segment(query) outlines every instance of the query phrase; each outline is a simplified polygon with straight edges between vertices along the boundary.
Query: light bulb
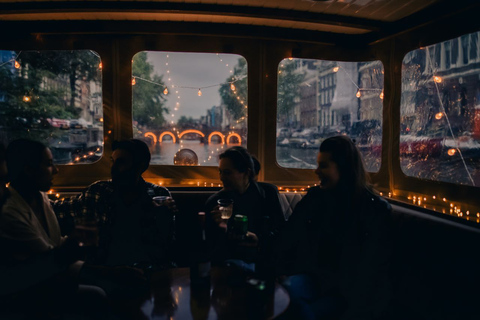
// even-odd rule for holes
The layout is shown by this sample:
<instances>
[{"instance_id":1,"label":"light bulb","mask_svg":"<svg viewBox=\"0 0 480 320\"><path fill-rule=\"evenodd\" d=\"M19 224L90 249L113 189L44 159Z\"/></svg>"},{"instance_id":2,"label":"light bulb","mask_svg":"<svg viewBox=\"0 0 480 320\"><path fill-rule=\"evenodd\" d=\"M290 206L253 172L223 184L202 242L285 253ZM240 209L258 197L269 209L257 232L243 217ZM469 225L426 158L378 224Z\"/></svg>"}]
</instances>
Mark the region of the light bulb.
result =
<instances>
[{"instance_id":1,"label":"light bulb","mask_svg":"<svg viewBox=\"0 0 480 320\"><path fill-rule=\"evenodd\" d=\"M356 97L359 98L361 97L361 92L359 89L356 94Z\"/></svg>"},{"instance_id":2,"label":"light bulb","mask_svg":"<svg viewBox=\"0 0 480 320\"><path fill-rule=\"evenodd\" d=\"M20 68L20 63L17 61L15 61L15 67L16 69Z\"/></svg>"},{"instance_id":3,"label":"light bulb","mask_svg":"<svg viewBox=\"0 0 480 320\"><path fill-rule=\"evenodd\" d=\"M333 72L335 73L339 71L339 67L338 66L333 68Z\"/></svg>"},{"instance_id":4,"label":"light bulb","mask_svg":"<svg viewBox=\"0 0 480 320\"><path fill-rule=\"evenodd\" d=\"M383 101L384 97L384 94L383 89L379 96L381 100L382 99Z\"/></svg>"},{"instance_id":5,"label":"light bulb","mask_svg":"<svg viewBox=\"0 0 480 320\"><path fill-rule=\"evenodd\" d=\"M132 80L131 84L132 82L132 86L133 86L136 84L136 80L133 76Z\"/></svg>"},{"instance_id":6,"label":"light bulb","mask_svg":"<svg viewBox=\"0 0 480 320\"><path fill-rule=\"evenodd\" d=\"M198 91L198 96L202 96L202 93L200 88Z\"/></svg>"},{"instance_id":7,"label":"light bulb","mask_svg":"<svg viewBox=\"0 0 480 320\"><path fill-rule=\"evenodd\" d=\"M163 92L165 96L166 95L168 94L168 90L166 86Z\"/></svg>"},{"instance_id":8,"label":"light bulb","mask_svg":"<svg viewBox=\"0 0 480 320\"><path fill-rule=\"evenodd\" d=\"M24 96L23 99L24 102L30 102L31 98L28 96Z\"/></svg>"},{"instance_id":9,"label":"light bulb","mask_svg":"<svg viewBox=\"0 0 480 320\"><path fill-rule=\"evenodd\" d=\"M442 112L438 112L437 114L436 112L435 119L439 120L442 119L443 115L443 113Z\"/></svg>"},{"instance_id":10,"label":"light bulb","mask_svg":"<svg viewBox=\"0 0 480 320\"><path fill-rule=\"evenodd\" d=\"M230 87L232 91L235 91L236 88L233 82L232 84L231 82Z\"/></svg>"},{"instance_id":11,"label":"light bulb","mask_svg":"<svg viewBox=\"0 0 480 320\"><path fill-rule=\"evenodd\" d=\"M438 76L434 76L434 81L437 83L441 83L443 81L441 77Z\"/></svg>"},{"instance_id":12,"label":"light bulb","mask_svg":"<svg viewBox=\"0 0 480 320\"><path fill-rule=\"evenodd\" d=\"M103 67L103 65L101 61L99 64L99 69L101 70Z\"/></svg>"},{"instance_id":13,"label":"light bulb","mask_svg":"<svg viewBox=\"0 0 480 320\"><path fill-rule=\"evenodd\" d=\"M452 148L447 151L447 152L449 156L454 156L456 153L457 152L456 149Z\"/></svg>"}]
</instances>

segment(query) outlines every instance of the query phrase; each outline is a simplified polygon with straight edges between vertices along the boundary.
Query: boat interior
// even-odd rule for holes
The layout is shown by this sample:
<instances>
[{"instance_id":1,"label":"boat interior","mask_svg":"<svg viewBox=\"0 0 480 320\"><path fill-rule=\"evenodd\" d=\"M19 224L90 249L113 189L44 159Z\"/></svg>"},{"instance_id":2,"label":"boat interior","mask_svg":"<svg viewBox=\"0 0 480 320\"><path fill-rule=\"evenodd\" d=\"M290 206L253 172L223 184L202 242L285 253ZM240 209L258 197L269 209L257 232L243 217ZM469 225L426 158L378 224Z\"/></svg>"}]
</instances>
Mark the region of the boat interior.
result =
<instances>
[{"instance_id":1,"label":"boat interior","mask_svg":"<svg viewBox=\"0 0 480 320\"><path fill-rule=\"evenodd\" d=\"M248 63L248 128L246 148L256 155L262 167L258 180L278 185L286 220L291 215L295 206L311 187L319 183L312 169L288 168L278 164L276 153L278 67L287 58L327 60L347 62L380 60L384 71L380 164L377 171L371 173L372 185L393 207L394 249L391 269L393 282L394 302L391 308L391 319L478 319L480 260L477 255L480 241L480 201L478 186L427 179L406 175L401 166L401 145L402 63L407 53L480 30L480 2L473 0L277 0L54 1L2 0L0 6L1 50L23 51L64 50L94 50L102 59L103 154L98 161L88 164L60 165L51 194L52 198L64 198L78 193L93 182L110 178L110 161L112 141L135 137L132 125L132 58L141 51L217 53L241 55ZM221 188L217 166L194 166L151 164L144 176L145 180L168 187L180 211L177 217L177 263L181 266L186 264L197 212L202 212L206 199ZM473 68L480 68L479 61Z\"/></svg>"}]
</instances>

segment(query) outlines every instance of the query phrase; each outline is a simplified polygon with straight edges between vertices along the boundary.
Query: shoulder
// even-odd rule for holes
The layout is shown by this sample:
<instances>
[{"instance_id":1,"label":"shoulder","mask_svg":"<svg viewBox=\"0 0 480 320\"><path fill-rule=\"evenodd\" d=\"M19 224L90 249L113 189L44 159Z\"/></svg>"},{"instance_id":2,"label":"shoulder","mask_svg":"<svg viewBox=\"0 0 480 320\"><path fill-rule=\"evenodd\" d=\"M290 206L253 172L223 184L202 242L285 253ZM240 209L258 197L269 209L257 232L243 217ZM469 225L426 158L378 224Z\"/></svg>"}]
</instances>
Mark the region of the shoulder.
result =
<instances>
[{"instance_id":1,"label":"shoulder","mask_svg":"<svg viewBox=\"0 0 480 320\"><path fill-rule=\"evenodd\" d=\"M151 197L158 196L171 196L171 195L168 189L162 186L159 186L155 184L149 182L145 182L145 187L146 185L147 192Z\"/></svg>"},{"instance_id":2,"label":"shoulder","mask_svg":"<svg viewBox=\"0 0 480 320\"><path fill-rule=\"evenodd\" d=\"M392 209L391 205L384 199L381 197L373 193L373 192L369 190L365 190L363 194L363 200L367 205L370 208L374 210L374 212L381 213L390 213Z\"/></svg>"},{"instance_id":3,"label":"shoulder","mask_svg":"<svg viewBox=\"0 0 480 320\"><path fill-rule=\"evenodd\" d=\"M267 192L274 192L278 193L278 187L275 185L269 183L263 182L257 182L258 186L263 189Z\"/></svg>"},{"instance_id":4,"label":"shoulder","mask_svg":"<svg viewBox=\"0 0 480 320\"><path fill-rule=\"evenodd\" d=\"M91 185L86 188L85 192L90 193L95 193L112 192L113 190L113 185L111 180L102 180L92 183Z\"/></svg>"}]
</instances>

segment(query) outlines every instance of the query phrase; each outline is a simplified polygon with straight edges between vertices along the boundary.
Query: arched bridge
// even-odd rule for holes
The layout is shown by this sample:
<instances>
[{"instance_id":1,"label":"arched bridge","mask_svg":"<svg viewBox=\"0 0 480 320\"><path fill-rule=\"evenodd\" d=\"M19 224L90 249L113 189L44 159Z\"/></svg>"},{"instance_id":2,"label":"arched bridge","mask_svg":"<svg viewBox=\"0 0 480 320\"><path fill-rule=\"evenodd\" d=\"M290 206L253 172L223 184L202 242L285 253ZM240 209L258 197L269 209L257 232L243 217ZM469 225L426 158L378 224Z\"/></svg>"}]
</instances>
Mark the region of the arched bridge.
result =
<instances>
[{"instance_id":1,"label":"arched bridge","mask_svg":"<svg viewBox=\"0 0 480 320\"><path fill-rule=\"evenodd\" d=\"M234 131L220 132L222 131L213 131L205 133L199 130L193 129L185 129L187 130L180 131L166 130L168 131L155 132L151 131L144 133L144 137L150 139L155 146L158 143L162 143L165 137L166 136L170 136L173 142L177 143L187 134L197 134L204 143L212 144L212 139L217 137L220 138L221 144L242 144L242 138L240 134Z\"/></svg>"}]
</instances>

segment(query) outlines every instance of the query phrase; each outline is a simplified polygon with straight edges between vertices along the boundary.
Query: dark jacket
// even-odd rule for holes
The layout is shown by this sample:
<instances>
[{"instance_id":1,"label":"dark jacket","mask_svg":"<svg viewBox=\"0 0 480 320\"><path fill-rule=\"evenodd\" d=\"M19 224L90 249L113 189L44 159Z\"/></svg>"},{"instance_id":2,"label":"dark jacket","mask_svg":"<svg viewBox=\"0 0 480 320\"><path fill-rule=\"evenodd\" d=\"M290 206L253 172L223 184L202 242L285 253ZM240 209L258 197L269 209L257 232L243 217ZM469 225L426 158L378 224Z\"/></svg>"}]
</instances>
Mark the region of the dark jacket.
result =
<instances>
[{"instance_id":1,"label":"dark jacket","mask_svg":"<svg viewBox=\"0 0 480 320\"><path fill-rule=\"evenodd\" d=\"M264 250L277 240L285 222L279 199L278 189L273 185L265 183L261 183L251 182L246 192L241 195L234 192L229 192L222 189L207 200L206 205L206 226L207 236L212 252L212 261L219 262L231 258L237 258L252 262L257 260L259 250ZM259 248L239 248L228 242L225 232L217 227L210 214L213 208L217 206L217 200L223 198L228 198L234 200L233 209L233 213L230 219L229 224L233 222L234 216L238 214L248 216L248 231L255 233L259 238Z\"/></svg>"},{"instance_id":2,"label":"dark jacket","mask_svg":"<svg viewBox=\"0 0 480 320\"><path fill-rule=\"evenodd\" d=\"M287 274L309 274L315 279L322 295L342 295L348 303L348 310L344 318L353 319L373 319L381 316L387 307L390 295L390 285L388 270L391 253L390 222L391 207L386 201L367 190L363 191L358 200L354 203L344 196L315 187L310 189L306 196L299 202L287 224L282 243L282 261L283 271Z\"/></svg>"}]
</instances>

